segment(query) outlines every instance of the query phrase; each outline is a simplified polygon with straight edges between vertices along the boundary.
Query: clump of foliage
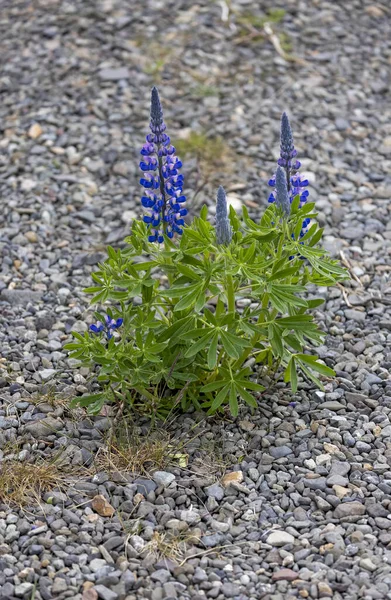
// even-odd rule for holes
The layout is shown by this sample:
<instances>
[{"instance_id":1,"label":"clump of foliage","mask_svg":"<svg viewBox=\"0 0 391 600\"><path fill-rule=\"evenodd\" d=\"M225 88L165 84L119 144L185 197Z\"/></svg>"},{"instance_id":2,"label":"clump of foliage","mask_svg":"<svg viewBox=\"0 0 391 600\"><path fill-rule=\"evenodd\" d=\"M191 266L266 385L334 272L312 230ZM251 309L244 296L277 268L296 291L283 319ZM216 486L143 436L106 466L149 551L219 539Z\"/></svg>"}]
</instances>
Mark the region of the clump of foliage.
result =
<instances>
[{"instance_id":1,"label":"clump of foliage","mask_svg":"<svg viewBox=\"0 0 391 600\"><path fill-rule=\"evenodd\" d=\"M72 357L89 366L98 366L98 381L102 388L98 393L74 399L91 413L98 413L104 404L119 401L136 410L164 416L177 407L186 411L191 405L212 414L228 405L233 416L237 416L240 401L257 408L257 396L265 389L257 378L260 371L248 366L251 357L257 365L284 369L284 380L296 391L298 383L298 371L321 387L319 376L333 376L333 371L308 350L321 342L323 336L309 312L324 301L304 298L308 285L329 286L346 277L345 272L319 245L323 232L314 221L314 204L308 201L308 181L301 176L288 117L283 114L281 132L281 152L275 176L268 183L273 187L268 207L259 221L252 220L244 206L241 218L232 208L228 211L225 190L220 186L217 196L215 225L208 220L208 209L204 207L190 225L185 225L186 214L182 165L167 134L157 88L152 91L150 132L141 151L141 184L145 190L141 202L146 212L142 220L135 221L125 250L108 249L108 258L93 275L94 285L84 291L93 295L92 304L110 303L111 307L95 313L98 322L82 335L74 332L75 341L67 345Z\"/></svg>"}]
</instances>

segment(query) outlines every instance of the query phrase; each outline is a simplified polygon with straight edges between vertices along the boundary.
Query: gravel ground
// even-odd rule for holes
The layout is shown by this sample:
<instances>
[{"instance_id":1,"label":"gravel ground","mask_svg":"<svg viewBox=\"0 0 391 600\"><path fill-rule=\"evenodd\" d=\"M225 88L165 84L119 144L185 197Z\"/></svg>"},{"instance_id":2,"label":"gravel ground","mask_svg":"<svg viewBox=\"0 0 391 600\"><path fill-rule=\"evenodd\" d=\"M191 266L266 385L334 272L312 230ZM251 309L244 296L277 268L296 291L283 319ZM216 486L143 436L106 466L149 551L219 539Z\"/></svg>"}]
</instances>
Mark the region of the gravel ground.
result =
<instances>
[{"instance_id":1,"label":"gravel ground","mask_svg":"<svg viewBox=\"0 0 391 600\"><path fill-rule=\"evenodd\" d=\"M14 464L63 456L74 469L89 468L67 490L44 493L41 501L22 510L0 505L0 597L8 599L161 600L333 598L347 600L391 599L391 282L391 227L389 199L391 195L390 10L387 2L304 0L233 0L229 3L181 0L102 0L2 0L0 18L2 46L0 81L0 247L2 258L0 285L0 463L3 473ZM320 290L327 302L315 314L328 335L318 354L338 372L322 393L304 382L294 398L282 383L272 386L254 415L243 411L237 421L205 420L195 413L178 418L170 431L190 460L186 468L172 466L143 480L96 469L95 459L111 421L103 416L93 420L69 413L62 399L88 390L89 373L74 367L62 348L73 330L84 331L93 319L82 291L108 243L121 244L132 219L139 214L138 152L147 127L149 89L156 82L159 86L172 139L186 140L192 130L211 137L202 157L189 156L185 162L186 188L193 213L203 201L210 203L218 183L224 184L234 204L246 203L252 211L267 201L267 182L278 153L279 115L285 109L290 114L296 142L325 231L325 243L334 257L342 255L353 276L343 289ZM268 38L257 35L266 8L285 8L285 17L273 26L291 60L284 60Z\"/></svg>"}]
</instances>

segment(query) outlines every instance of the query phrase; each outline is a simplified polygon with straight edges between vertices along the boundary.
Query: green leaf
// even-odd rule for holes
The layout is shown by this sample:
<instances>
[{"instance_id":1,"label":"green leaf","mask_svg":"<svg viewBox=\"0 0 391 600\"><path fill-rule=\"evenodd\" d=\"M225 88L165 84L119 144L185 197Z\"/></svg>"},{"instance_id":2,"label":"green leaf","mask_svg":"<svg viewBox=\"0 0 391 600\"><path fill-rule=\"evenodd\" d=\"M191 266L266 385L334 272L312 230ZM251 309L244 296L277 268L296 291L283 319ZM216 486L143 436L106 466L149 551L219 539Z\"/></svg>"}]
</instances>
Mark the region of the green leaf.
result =
<instances>
[{"instance_id":1,"label":"green leaf","mask_svg":"<svg viewBox=\"0 0 391 600\"><path fill-rule=\"evenodd\" d=\"M313 299L307 300L307 304L309 309L313 309L324 304L325 300L326 299L319 298L315 298L317 299Z\"/></svg>"},{"instance_id":2,"label":"green leaf","mask_svg":"<svg viewBox=\"0 0 391 600\"><path fill-rule=\"evenodd\" d=\"M207 331L207 333L191 346L188 349L185 354L185 357L190 357L195 355L199 352L205 348L209 341L212 337L214 333L213 331Z\"/></svg>"},{"instance_id":3,"label":"green leaf","mask_svg":"<svg viewBox=\"0 0 391 600\"><path fill-rule=\"evenodd\" d=\"M195 290L192 290L192 292L184 296L174 307L174 311L176 312L190 308L190 307L195 305L196 301L197 301L198 293L195 293ZM199 290L201 284L197 284L198 287L195 289Z\"/></svg>"},{"instance_id":4,"label":"green leaf","mask_svg":"<svg viewBox=\"0 0 391 600\"><path fill-rule=\"evenodd\" d=\"M229 356L232 358L238 359L240 356L240 351L232 342L225 331L221 331L220 334L223 346Z\"/></svg>"},{"instance_id":5,"label":"green leaf","mask_svg":"<svg viewBox=\"0 0 391 600\"><path fill-rule=\"evenodd\" d=\"M296 393L297 389L297 375L295 361L294 357L292 356L288 364L284 374L284 380L285 382L289 382L291 383L291 387L293 392Z\"/></svg>"},{"instance_id":6,"label":"green leaf","mask_svg":"<svg viewBox=\"0 0 391 600\"><path fill-rule=\"evenodd\" d=\"M102 286L96 286L92 287L88 287L83 289L83 292L89 294L98 292L102 290Z\"/></svg>"},{"instance_id":7,"label":"green leaf","mask_svg":"<svg viewBox=\"0 0 391 600\"><path fill-rule=\"evenodd\" d=\"M117 254L115 250L110 246L108 246L107 249L107 251L109 258L115 261L117 261Z\"/></svg>"},{"instance_id":8,"label":"green leaf","mask_svg":"<svg viewBox=\"0 0 391 600\"><path fill-rule=\"evenodd\" d=\"M216 397L212 403L209 412L212 413L216 411L221 405L224 401L230 389L231 385L230 383L223 388L221 390Z\"/></svg>"},{"instance_id":9,"label":"green leaf","mask_svg":"<svg viewBox=\"0 0 391 600\"><path fill-rule=\"evenodd\" d=\"M230 388L229 397L229 402L230 412L235 419L238 415L239 409L237 399L237 392L235 386L236 385L231 384Z\"/></svg>"},{"instance_id":10,"label":"green leaf","mask_svg":"<svg viewBox=\"0 0 391 600\"><path fill-rule=\"evenodd\" d=\"M308 326L308 324L313 322L312 316L308 315L298 315L276 319L275 324L278 328L295 329L306 329Z\"/></svg>"},{"instance_id":11,"label":"green leaf","mask_svg":"<svg viewBox=\"0 0 391 600\"><path fill-rule=\"evenodd\" d=\"M315 245L319 242L322 237L324 229L325 228L320 228L313 236L309 243L310 246L314 246Z\"/></svg>"},{"instance_id":12,"label":"green leaf","mask_svg":"<svg viewBox=\"0 0 391 600\"><path fill-rule=\"evenodd\" d=\"M108 295L108 291L106 290L104 290L102 291L92 298L91 303L91 304L102 303L107 300Z\"/></svg>"},{"instance_id":13,"label":"green leaf","mask_svg":"<svg viewBox=\"0 0 391 600\"><path fill-rule=\"evenodd\" d=\"M189 279L194 280L199 280L200 276L196 273L191 268L186 265L178 263L176 263L175 268L178 272L184 275Z\"/></svg>"},{"instance_id":14,"label":"green leaf","mask_svg":"<svg viewBox=\"0 0 391 600\"><path fill-rule=\"evenodd\" d=\"M312 369L327 377L331 377L335 376L334 370L327 366L319 362L318 361L318 357L313 355L297 354L296 357L299 361L307 363L310 367Z\"/></svg>"},{"instance_id":15,"label":"green leaf","mask_svg":"<svg viewBox=\"0 0 391 600\"><path fill-rule=\"evenodd\" d=\"M166 290L159 290L159 294L164 297L175 298L183 298L184 295L188 295L190 292L194 292L199 289L201 283L197 282L197 283L189 285L178 286L174 286Z\"/></svg>"},{"instance_id":16,"label":"green leaf","mask_svg":"<svg viewBox=\"0 0 391 600\"><path fill-rule=\"evenodd\" d=\"M238 393L243 400L250 406L254 408L257 408L257 402L255 398L248 392L242 387L237 385L236 388Z\"/></svg>"},{"instance_id":17,"label":"green leaf","mask_svg":"<svg viewBox=\"0 0 391 600\"><path fill-rule=\"evenodd\" d=\"M205 204L204 204L201 209L199 213L199 218L205 221L207 221L208 215L208 206Z\"/></svg>"},{"instance_id":18,"label":"green leaf","mask_svg":"<svg viewBox=\"0 0 391 600\"><path fill-rule=\"evenodd\" d=\"M300 266L300 265L283 269L275 273L268 277L268 281L272 281L280 279L285 279L296 274Z\"/></svg>"},{"instance_id":19,"label":"green leaf","mask_svg":"<svg viewBox=\"0 0 391 600\"><path fill-rule=\"evenodd\" d=\"M300 203L300 196L298 195L296 195L293 200L291 204L291 209L290 213L291 215L295 215L298 212Z\"/></svg>"},{"instance_id":20,"label":"green leaf","mask_svg":"<svg viewBox=\"0 0 391 600\"><path fill-rule=\"evenodd\" d=\"M70 406L73 407L79 405L82 407L87 407L91 405L94 406L97 402L101 402L101 408L104 402L105 396L103 393L97 393L99 394L85 395L80 397L76 397L71 400Z\"/></svg>"},{"instance_id":21,"label":"green leaf","mask_svg":"<svg viewBox=\"0 0 391 600\"><path fill-rule=\"evenodd\" d=\"M209 347L207 359L208 363L208 368L211 370L215 368L216 367L217 359L217 349L219 336L217 332L213 335L213 337Z\"/></svg>"},{"instance_id":22,"label":"green leaf","mask_svg":"<svg viewBox=\"0 0 391 600\"><path fill-rule=\"evenodd\" d=\"M201 392L206 393L214 391L221 388L225 385L227 384L227 380L218 380L205 385L201 388Z\"/></svg>"}]
</instances>

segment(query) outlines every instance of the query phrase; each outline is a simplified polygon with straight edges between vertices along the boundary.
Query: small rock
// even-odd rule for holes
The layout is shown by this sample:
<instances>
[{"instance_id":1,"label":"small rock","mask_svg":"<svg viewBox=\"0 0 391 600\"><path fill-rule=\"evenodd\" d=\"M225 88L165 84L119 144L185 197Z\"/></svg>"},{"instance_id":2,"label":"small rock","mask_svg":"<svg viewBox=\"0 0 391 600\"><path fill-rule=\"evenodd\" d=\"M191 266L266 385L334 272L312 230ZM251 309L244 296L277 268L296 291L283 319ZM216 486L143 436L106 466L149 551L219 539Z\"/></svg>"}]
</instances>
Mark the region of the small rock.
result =
<instances>
[{"instance_id":1,"label":"small rock","mask_svg":"<svg viewBox=\"0 0 391 600\"><path fill-rule=\"evenodd\" d=\"M35 123L31 125L28 131L28 136L32 139L36 139L42 135L43 131L42 127L37 123Z\"/></svg>"},{"instance_id":2,"label":"small rock","mask_svg":"<svg viewBox=\"0 0 391 600\"><path fill-rule=\"evenodd\" d=\"M119 596L118 593L115 592L103 585L96 585L95 588L90 588L93 589L97 592L99 598L103 600L118 600Z\"/></svg>"},{"instance_id":3,"label":"small rock","mask_svg":"<svg viewBox=\"0 0 391 600\"><path fill-rule=\"evenodd\" d=\"M34 243L38 242L38 237L36 232L32 231L29 231L24 234L26 238L29 242Z\"/></svg>"},{"instance_id":4,"label":"small rock","mask_svg":"<svg viewBox=\"0 0 391 600\"><path fill-rule=\"evenodd\" d=\"M216 484L212 484L212 485L205 488L205 492L208 497L210 497L214 498L218 501L222 500L224 496L224 491L222 487L220 485Z\"/></svg>"},{"instance_id":5,"label":"small rock","mask_svg":"<svg viewBox=\"0 0 391 600\"><path fill-rule=\"evenodd\" d=\"M221 480L221 482L224 487L228 487L231 483L241 483L243 480L243 472L241 471L234 471L223 476Z\"/></svg>"},{"instance_id":6,"label":"small rock","mask_svg":"<svg viewBox=\"0 0 391 600\"><path fill-rule=\"evenodd\" d=\"M370 558L362 558L359 563L360 567L371 572L373 572L377 570L377 567Z\"/></svg>"},{"instance_id":7,"label":"small rock","mask_svg":"<svg viewBox=\"0 0 391 600\"><path fill-rule=\"evenodd\" d=\"M125 67L121 67L119 68L106 68L99 71L99 77L104 81L117 81L125 79L128 79L130 75L129 70Z\"/></svg>"},{"instance_id":8,"label":"small rock","mask_svg":"<svg viewBox=\"0 0 391 600\"><path fill-rule=\"evenodd\" d=\"M339 402L335 401L327 401L318 405L318 408L326 409L334 411L338 411L346 408L344 405Z\"/></svg>"},{"instance_id":9,"label":"small rock","mask_svg":"<svg viewBox=\"0 0 391 600\"><path fill-rule=\"evenodd\" d=\"M153 479L158 486L161 486L166 487L175 480L175 476L171 473L163 471L156 471L153 475Z\"/></svg>"},{"instance_id":10,"label":"small rock","mask_svg":"<svg viewBox=\"0 0 391 600\"><path fill-rule=\"evenodd\" d=\"M57 370L48 368L38 372L43 382L44 381L45 382L53 378L56 373L56 371Z\"/></svg>"},{"instance_id":11,"label":"small rock","mask_svg":"<svg viewBox=\"0 0 391 600\"><path fill-rule=\"evenodd\" d=\"M338 506L336 508L334 512L336 519L351 516L362 516L366 511L366 506L358 502L354 501L352 502L348 502L342 503Z\"/></svg>"},{"instance_id":12,"label":"small rock","mask_svg":"<svg viewBox=\"0 0 391 600\"><path fill-rule=\"evenodd\" d=\"M290 534L284 531L273 531L267 536L266 543L276 547L280 547L285 545L294 543L294 537Z\"/></svg>"},{"instance_id":13,"label":"small rock","mask_svg":"<svg viewBox=\"0 0 391 600\"><path fill-rule=\"evenodd\" d=\"M333 596L333 592L330 586L325 582L319 582L318 585L318 594L320 598L329 597Z\"/></svg>"},{"instance_id":14,"label":"small rock","mask_svg":"<svg viewBox=\"0 0 391 600\"><path fill-rule=\"evenodd\" d=\"M92 509L101 516L106 517L110 517L114 514L115 510L108 501L103 495L96 495L92 500L91 505Z\"/></svg>"},{"instance_id":15,"label":"small rock","mask_svg":"<svg viewBox=\"0 0 391 600\"><path fill-rule=\"evenodd\" d=\"M273 581L279 581L283 580L292 581L299 578L299 577L298 573L288 568L283 568L278 571L274 572L272 576Z\"/></svg>"}]
</instances>

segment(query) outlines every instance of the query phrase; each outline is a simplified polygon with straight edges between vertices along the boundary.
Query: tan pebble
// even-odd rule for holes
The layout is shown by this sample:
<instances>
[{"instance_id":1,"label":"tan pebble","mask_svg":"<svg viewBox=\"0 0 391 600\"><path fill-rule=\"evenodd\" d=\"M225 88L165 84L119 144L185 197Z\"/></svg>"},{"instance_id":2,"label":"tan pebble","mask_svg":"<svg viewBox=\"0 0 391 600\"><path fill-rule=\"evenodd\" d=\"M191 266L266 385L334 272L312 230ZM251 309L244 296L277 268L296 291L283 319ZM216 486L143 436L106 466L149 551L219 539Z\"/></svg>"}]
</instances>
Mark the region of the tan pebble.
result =
<instances>
[{"instance_id":1,"label":"tan pebble","mask_svg":"<svg viewBox=\"0 0 391 600\"><path fill-rule=\"evenodd\" d=\"M138 504L142 501L146 499L144 497L141 493L136 493L133 499L134 503L134 504Z\"/></svg>"},{"instance_id":2,"label":"tan pebble","mask_svg":"<svg viewBox=\"0 0 391 600\"><path fill-rule=\"evenodd\" d=\"M37 123L35 123L29 128L28 133L29 137L33 139L36 139L42 135L43 131L42 127Z\"/></svg>"},{"instance_id":3,"label":"tan pebble","mask_svg":"<svg viewBox=\"0 0 391 600\"><path fill-rule=\"evenodd\" d=\"M331 454L335 454L340 452L339 448L333 444L332 444L325 442L323 445L326 452L330 453Z\"/></svg>"},{"instance_id":4,"label":"tan pebble","mask_svg":"<svg viewBox=\"0 0 391 600\"><path fill-rule=\"evenodd\" d=\"M85 581L82 585L84 591L88 590L93 587L94 587L95 584L93 582L89 581Z\"/></svg>"},{"instance_id":5,"label":"tan pebble","mask_svg":"<svg viewBox=\"0 0 391 600\"><path fill-rule=\"evenodd\" d=\"M373 434L377 437L381 434L382 430L382 429L379 425L375 426L373 430Z\"/></svg>"},{"instance_id":6,"label":"tan pebble","mask_svg":"<svg viewBox=\"0 0 391 600\"><path fill-rule=\"evenodd\" d=\"M32 243L36 243L38 241L38 237L35 231L29 231L24 234L24 235L28 241Z\"/></svg>"},{"instance_id":7,"label":"tan pebble","mask_svg":"<svg viewBox=\"0 0 391 600\"><path fill-rule=\"evenodd\" d=\"M82 600L97 600L98 598L98 594L96 590L91 587L83 592L82 596Z\"/></svg>"},{"instance_id":8,"label":"tan pebble","mask_svg":"<svg viewBox=\"0 0 391 600\"><path fill-rule=\"evenodd\" d=\"M14 267L17 269L19 269L22 263L19 259L15 259L17 260L14 260Z\"/></svg>"},{"instance_id":9,"label":"tan pebble","mask_svg":"<svg viewBox=\"0 0 391 600\"><path fill-rule=\"evenodd\" d=\"M251 431L255 428L255 424L247 420L243 420L239 422L239 427L245 431Z\"/></svg>"},{"instance_id":10,"label":"tan pebble","mask_svg":"<svg viewBox=\"0 0 391 600\"><path fill-rule=\"evenodd\" d=\"M222 486L226 487L232 483L241 483L243 480L243 472L241 471L234 471L223 476L221 480Z\"/></svg>"},{"instance_id":11,"label":"tan pebble","mask_svg":"<svg viewBox=\"0 0 391 600\"><path fill-rule=\"evenodd\" d=\"M65 149L61 147L58 147L54 146L50 148L50 150L53 154L57 155L61 155L65 154Z\"/></svg>"},{"instance_id":12,"label":"tan pebble","mask_svg":"<svg viewBox=\"0 0 391 600\"><path fill-rule=\"evenodd\" d=\"M46 568L50 563L51 562L47 559L45 559L41 561L41 566L42 568Z\"/></svg>"},{"instance_id":13,"label":"tan pebble","mask_svg":"<svg viewBox=\"0 0 391 600\"><path fill-rule=\"evenodd\" d=\"M327 543L327 544L320 546L319 551L322 555L326 553L331 550L334 546L335 545L331 543Z\"/></svg>"},{"instance_id":14,"label":"tan pebble","mask_svg":"<svg viewBox=\"0 0 391 600\"><path fill-rule=\"evenodd\" d=\"M303 598L308 598L309 594L309 592L305 589L303 589L299 591L299 595Z\"/></svg>"},{"instance_id":15,"label":"tan pebble","mask_svg":"<svg viewBox=\"0 0 391 600\"><path fill-rule=\"evenodd\" d=\"M373 470L373 466L371 464L367 463L363 463L363 469L365 470L369 470L369 471Z\"/></svg>"},{"instance_id":16,"label":"tan pebble","mask_svg":"<svg viewBox=\"0 0 391 600\"><path fill-rule=\"evenodd\" d=\"M103 495L96 495L92 500L91 505L94 511L98 513L100 516L109 517L113 515L115 510Z\"/></svg>"},{"instance_id":17,"label":"tan pebble","mask_svg":"<svg viewBox=\"0 0 391 600\"><path fill-rule=\"evenodd\" d=\"M332 589L330 587L326 582L319 582L318 585L318 590L319 596L320 598L329 597L333 595Z\"/></svg>"},{"instance_id":18,"label":"tan pebble","mask_svg":"<svg viewBox=\"0 0 391 600\"><path fill-rule=\"evenodd\" d=\"M384 13L380 6L374 5L369 5L371 6L367 6L365 10L369 15L375 18L380 18L384 16Z\"/></svg>"},{"instance_id":19,"label":"tan pebble","mask_svg":"<svg viewBox=\"0 0 391 600\"><path fill-rule=\"evenodd\" d=\"M99 515L94 513L87 516L87 520L92 523L97 522L99 519Z\"/></svg>"},{"instance_id":20,"label":"tan pebble","mask_svg":"<svg viewBox=\"0 0 391 600\"><path fill-rule=\"evenodd\" d=\"M351 490L348 488L343 487L339 485L334 485L332 486L335 492L336 496L340 499L344 498L347 494L351 493Z\"/></svg>"}]
</instances>

